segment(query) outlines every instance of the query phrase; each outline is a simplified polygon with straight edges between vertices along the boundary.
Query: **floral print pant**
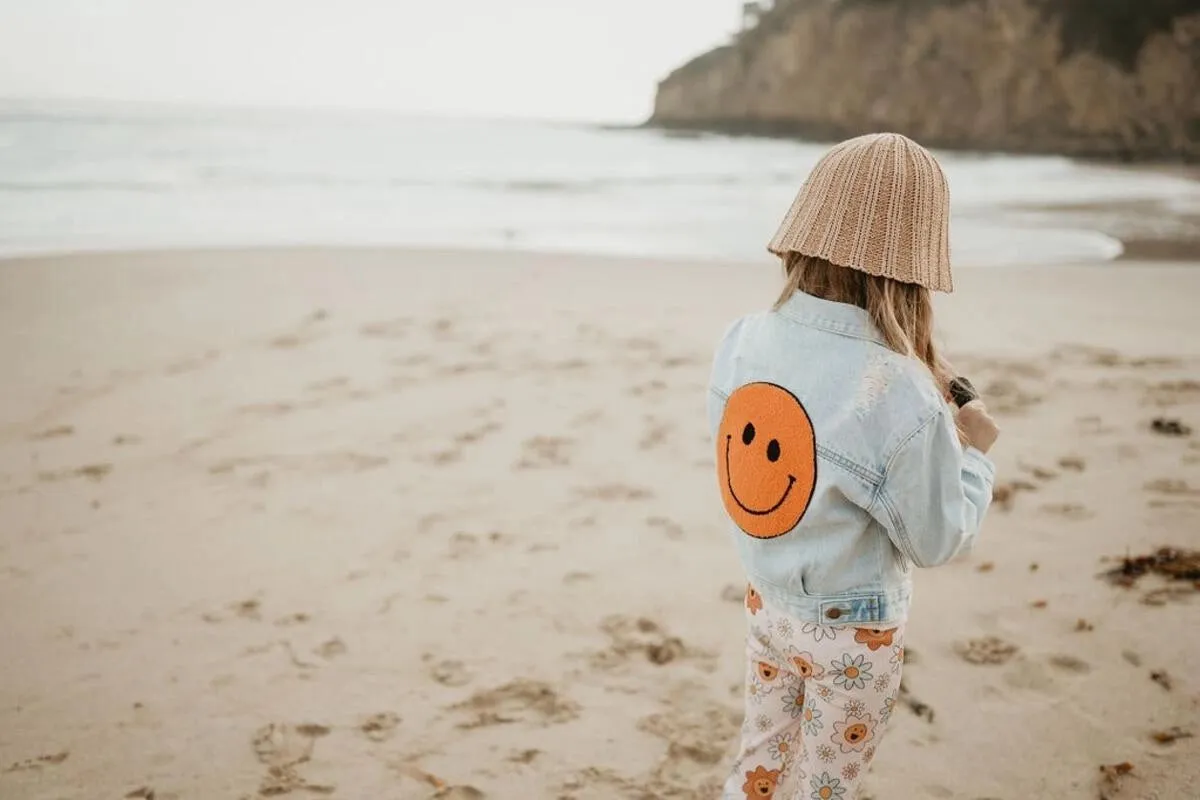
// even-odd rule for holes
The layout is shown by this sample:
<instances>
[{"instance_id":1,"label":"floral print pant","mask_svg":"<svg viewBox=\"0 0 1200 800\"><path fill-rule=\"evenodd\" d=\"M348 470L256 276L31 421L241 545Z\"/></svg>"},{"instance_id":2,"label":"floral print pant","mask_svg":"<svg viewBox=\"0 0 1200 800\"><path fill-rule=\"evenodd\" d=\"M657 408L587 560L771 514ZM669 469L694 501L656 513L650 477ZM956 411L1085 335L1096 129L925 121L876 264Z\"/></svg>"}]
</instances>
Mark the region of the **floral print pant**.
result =
<instances>
[{"instance_id":1,"label":"floral print pant","mask_svg":"<svg viewBox=\"0 0 1200 800\"><path fill-rule=\"evenodd\" d=\"M749 625L745 718L737 760L724 788L723 800L853 800L895 708L903 660L903 628L883 629L825 626L802 622L764 604L758 592L748 586L745 603Z\"/></svg>"}]
</instances>

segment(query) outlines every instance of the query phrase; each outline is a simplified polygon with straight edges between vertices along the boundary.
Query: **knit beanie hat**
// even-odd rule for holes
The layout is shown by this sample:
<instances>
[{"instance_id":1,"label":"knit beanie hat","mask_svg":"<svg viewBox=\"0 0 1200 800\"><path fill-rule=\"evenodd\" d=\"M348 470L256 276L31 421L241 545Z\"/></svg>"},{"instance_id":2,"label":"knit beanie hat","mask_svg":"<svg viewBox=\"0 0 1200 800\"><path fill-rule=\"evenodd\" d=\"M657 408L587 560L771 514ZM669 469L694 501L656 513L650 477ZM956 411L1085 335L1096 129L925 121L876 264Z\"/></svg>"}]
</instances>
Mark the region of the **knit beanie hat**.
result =
<instances>
[{"instance_id":1,"label":"knit beanie hat","mask_svg":"<svg viewBox=\"0 0 1200 800\"><path fill-rule=\"evenodd\" d=\"M781 258L792 252L823 259L838 265L947 293L953 290L949 253L949 188L941 167L926 149L904 136L892 132L860 136L835 145L814 167L767 249Z\"/></svg>"}]
</instances>

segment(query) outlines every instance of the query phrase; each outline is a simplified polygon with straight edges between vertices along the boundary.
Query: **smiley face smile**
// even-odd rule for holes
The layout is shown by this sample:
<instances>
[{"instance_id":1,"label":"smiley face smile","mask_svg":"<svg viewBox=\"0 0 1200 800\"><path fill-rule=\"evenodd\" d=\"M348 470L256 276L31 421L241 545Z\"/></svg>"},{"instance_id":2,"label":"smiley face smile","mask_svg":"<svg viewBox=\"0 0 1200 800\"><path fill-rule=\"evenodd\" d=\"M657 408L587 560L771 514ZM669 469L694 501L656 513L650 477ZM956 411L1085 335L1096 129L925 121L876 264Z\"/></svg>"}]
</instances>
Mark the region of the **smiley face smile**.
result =
<instances>
[{"instance_id":1,"label":"smiley face smile","mask_svg":"<svg viewBox=\"0 0 1200 800\"><path fill-rule=\"evenodd\" d=\"M763 516L771 514L778 510L786 501L797 479L793 476L788 474L788 483L779 501L769 508L764 510L755 510L745 505L737 496L732 484L732 479L729 473L729 455L732 444L732 436L727 434L726 441L725 457L726 469L726 478L729 494L737 505L747 513L757 516Z\"/></svg>"}]
</instances>

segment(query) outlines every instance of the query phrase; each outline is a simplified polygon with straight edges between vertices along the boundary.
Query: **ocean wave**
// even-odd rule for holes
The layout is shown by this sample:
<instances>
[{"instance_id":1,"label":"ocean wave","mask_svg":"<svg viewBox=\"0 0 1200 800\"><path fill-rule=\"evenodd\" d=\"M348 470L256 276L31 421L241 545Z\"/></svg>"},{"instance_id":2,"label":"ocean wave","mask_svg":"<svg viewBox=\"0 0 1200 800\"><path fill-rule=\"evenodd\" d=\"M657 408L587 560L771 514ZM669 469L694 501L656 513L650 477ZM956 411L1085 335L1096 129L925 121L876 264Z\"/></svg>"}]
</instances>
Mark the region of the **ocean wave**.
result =
<instances>
[{"instance_id":1,"label":"ocean wave","mask_svg":"<svg viewBox=\"0 0 1200 800\"><path fill-rule=\"evenodd\" d=\"M372 178L329 174L210 170L200 169L194 175L163 179L111 179L107 178L0 180L0 192L95 192L99 191L170 192L191 189L340 189L447 189L510 193L543 194L582 194L651 187L742 187L792 185L791 176L774 175L763 177L735 175L659 175L569 179L531 178L444 180L397 177Z\"/></svg>"}]
</instances>

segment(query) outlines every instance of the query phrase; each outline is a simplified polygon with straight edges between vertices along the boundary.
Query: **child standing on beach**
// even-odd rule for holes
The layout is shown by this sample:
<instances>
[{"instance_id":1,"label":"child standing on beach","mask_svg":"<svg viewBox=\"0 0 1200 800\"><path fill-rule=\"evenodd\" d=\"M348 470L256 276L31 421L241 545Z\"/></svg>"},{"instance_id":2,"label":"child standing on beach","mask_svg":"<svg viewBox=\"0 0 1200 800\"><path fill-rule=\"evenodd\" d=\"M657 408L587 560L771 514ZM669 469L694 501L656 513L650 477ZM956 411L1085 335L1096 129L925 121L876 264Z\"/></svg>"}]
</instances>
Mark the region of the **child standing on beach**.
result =
<instances>
[{"instance_id":1,"label":"child standing on beach","mask_svg":"<svg viewBox=\"0 0 1200 800\"><path fill-rule=\"evenodd\" d=\"M931 291L952 291L948 241L949 193L943 170L927 150L899 134L875 134L842 142L817 163L768 248L783 260L786 286L772 310L737 319L716 348L709 394L709 416L716 447L719 488L749 583L744 601L749 625L746 712L737 760L725 787L724 798L853 800L894 711L903 663L904 628L911 597L911 568L940 566L971 546L991 500L995 468L985 455L998 436L997 428L978 399L955 411L950 404L952 374L934 345Z\"/></svg>"}]
</instances>

